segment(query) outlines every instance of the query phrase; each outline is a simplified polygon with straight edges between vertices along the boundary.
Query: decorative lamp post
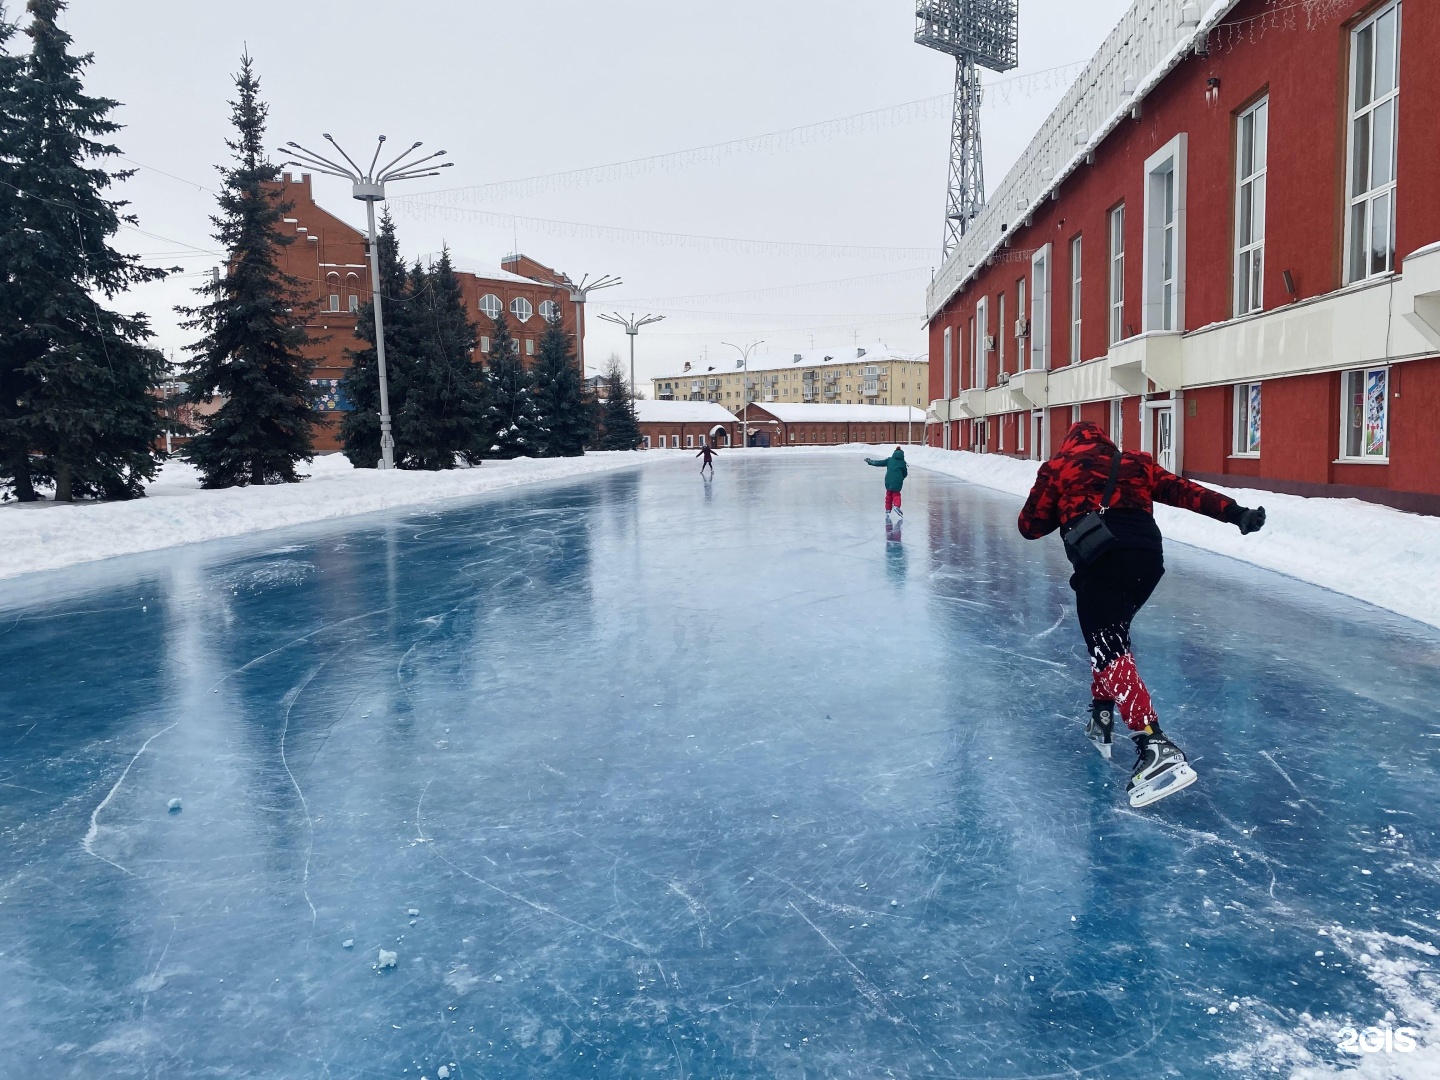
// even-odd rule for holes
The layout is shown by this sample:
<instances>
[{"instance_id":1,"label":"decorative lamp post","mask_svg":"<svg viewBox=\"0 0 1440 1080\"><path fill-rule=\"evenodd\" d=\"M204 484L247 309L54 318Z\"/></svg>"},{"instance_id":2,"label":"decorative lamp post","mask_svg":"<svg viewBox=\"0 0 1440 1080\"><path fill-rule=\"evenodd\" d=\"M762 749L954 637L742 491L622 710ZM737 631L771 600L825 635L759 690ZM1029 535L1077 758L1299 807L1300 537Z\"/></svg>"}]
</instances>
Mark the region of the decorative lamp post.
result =
<instances>
[{"instance_id":1,"label":"decorative lamp post","mask_svg":"<svg viewBox=\"0 0 1440 1080\"><path fill-rule=\"evenodd\" d=\"M628 319L617 313L613 314L602 314L598 317L603 320L624 327L630 339L630 381L632 400L635 393L635 341L641 327L662 321L666 316L653 315L649 314L638 318L632 313Z\"/></svg>"},{"instance_id":2,"label":"decorative lamp post","mask_svg":"<svg viewBox=\"0 0 1440 1080\"><path fill-rule=\"evenodd\" d=\"M744 382L748 384L748 358L752 351L765 342L757 341L743 347L727 342L721 343L735 349L741 354L741 365L744 371ZM742 425L743 431L742 446L748 448L748 406L750 402L747 396L744 403L744 410L742 416ZM744 387L744 392L748 393L748 385Z\"/></svg>"},{"instance_id":3,"label":"decorative lamp post","mask_svg":"<svg viewBox=\"0 0 1440 1080\"><path fill-rule=\"evenodd\" d=\"M330 143L349 166L341 165L292 141L285 144L299 160L284 163L349 180L352 185L352 197L367 204L368 236L380 398L381 454L380 469L394 468L394 442L389 409L385 343L374 203L386 200L385 185L390 182L440 175L438 170L453 166L453 162L427 165L447 153L443 149L416 160L409 157L424 144L418 141L377 171L376 166L387 138L381 135L368 170L362 170L327 132L322 137Z\"/></svg>"},{"instance_id":4,"label":"decorative lamp post","mask_svg":"<svg viewBox=\"0 0 1440 1080\"><path fill-rule=\"evenodd\" d=\"M568 291L570 301L576 306L577 318L576 330L577 350L577 362L582 373L585 371L583 346L585 327L584 322L585 306L590 292L623 284L622 278L606 275L591 281L586 273L577 285L568 276L564 276L564 286Z\"/></svg>"}]
</instances>

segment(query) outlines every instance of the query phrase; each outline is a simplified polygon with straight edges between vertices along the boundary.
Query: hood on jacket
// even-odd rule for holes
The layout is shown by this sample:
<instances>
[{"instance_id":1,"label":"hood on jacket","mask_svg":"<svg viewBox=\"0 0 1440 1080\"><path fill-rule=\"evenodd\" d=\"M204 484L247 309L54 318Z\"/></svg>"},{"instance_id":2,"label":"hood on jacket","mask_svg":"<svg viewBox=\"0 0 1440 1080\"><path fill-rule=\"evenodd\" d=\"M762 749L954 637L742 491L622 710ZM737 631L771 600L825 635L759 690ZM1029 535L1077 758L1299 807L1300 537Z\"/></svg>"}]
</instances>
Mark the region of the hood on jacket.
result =
<instances>
[{"instance_id":1,"label":"hood on jacket","mask_svg":"<svg viewBox=\"0 0 1440 1080\"><path fill-rule=\"evenodd\" d=\"M1073 424L1062 441L1057 455L1074 455L1096 447L1102 448L1111 454L1118 452L1118 448L1099 426L1090 421L1080 421Z\"/></svg>"},{"instance_id":2,"label":"hood on jacket","mask_svg":"<svg viewBox=\"0 0 1440 1080\"><path fill-rule=\"evenodd\" d=\"M890 456L903 460L905 456L903 451L900 447L896 447L892 455Z\"/></svg>"}]
</instances>

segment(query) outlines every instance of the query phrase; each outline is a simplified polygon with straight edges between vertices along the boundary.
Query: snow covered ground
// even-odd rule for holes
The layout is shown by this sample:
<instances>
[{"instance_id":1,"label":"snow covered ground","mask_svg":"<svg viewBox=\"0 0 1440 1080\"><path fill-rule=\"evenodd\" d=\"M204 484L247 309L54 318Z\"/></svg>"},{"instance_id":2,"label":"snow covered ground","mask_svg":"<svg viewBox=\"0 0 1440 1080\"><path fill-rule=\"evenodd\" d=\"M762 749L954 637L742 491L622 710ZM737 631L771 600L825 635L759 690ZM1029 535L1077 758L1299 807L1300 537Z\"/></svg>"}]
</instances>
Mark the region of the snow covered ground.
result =
<instances>
[{"instance_id":1,"label":"snow covered ground","mask_svg":"<svg viewBox=\"0 0 1440 1080\"><path fill-rule=\"evenodd\" d=\"M1426 517L1352 499L1305 498L1261 490L1219 488L1244 505L1266 507L1268 523L1260 533L1243 538L1235 527L1170 507L1156 507L1157 522L1168 539L1215 552L1302 580L1435 626L1440 626L1440 518ZM1035 480L1036 463L1002 456L914 447L906 450L911 464L1024 498Z\"/></svg>"},{"instance_id":2,"label":"snow covered ground","mask_svg":"<svg viewBox=\"0 0 1440 1080\"><path fill-rule=\"evenodd\" d=\"M0 578L118 556L399 507L427 504L490 492L519 485L607 471L670 458L665 451L591 453L581 458L493 461L476 468L437 472L356 470L341 453L318 457L306 469L309 478L298 484L204 491L192 466L180 461L167 462L143 499L121 503L7 503L0 506Z\"/></svg>"}]
</instances>

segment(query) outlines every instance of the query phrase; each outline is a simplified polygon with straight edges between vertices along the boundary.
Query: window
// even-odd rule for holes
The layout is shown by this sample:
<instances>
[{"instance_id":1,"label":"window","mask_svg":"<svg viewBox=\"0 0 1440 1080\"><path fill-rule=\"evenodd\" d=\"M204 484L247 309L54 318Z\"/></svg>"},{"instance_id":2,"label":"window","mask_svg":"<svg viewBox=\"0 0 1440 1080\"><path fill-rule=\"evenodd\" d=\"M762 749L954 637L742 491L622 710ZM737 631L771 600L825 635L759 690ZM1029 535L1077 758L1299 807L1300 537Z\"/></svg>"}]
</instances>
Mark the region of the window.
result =
<instances>
[{"instance_id":1,"label":"window","mask_svg":"<svg viewBox=\"0 0 1440 1080\"><path fill-rule=\"evenodd\" d=\"M983 389L987 383L987 373L989 345L988 297L982 297L977 305L974 347L972 351L972 387Z\"/></svg>"},{"instance_id":2,"label":"window","mask_svg":"<svg viewBox=\"0 0 1440 1080\"><path fill-rule=\"evenodd\" d=\"M1109 340L1112 345L1124 338L1124 204L1111 211L1109 216L1110 268L1109 282L1110 296Z\"/></svg>"},{"instance_id":3,"label":"window","mask_svg":"<svg viewBox=\"0 0 1440 1080\"><path fill-rule=\"evenodd\" d=\"M1348 371L1343 373L1341 453L1342 458L1365 461L1386 461L1389 455L1388 434L1388 368Z\"/></svg>"},{"instance_id":4,"label":"window","mask_svg":"<svg viewBox=\"0 0 1440 1080\"><path fill-rule=\"evenodd\" d=\"M642 436L643 448L647 450L651 448L651 437L647 435Z\"/></svg>"},{"instance_id":5,"label":"window","mask_svg":"<svg viewBox=\"0 0 1440 1080\"><path fill-rule=\"evenodd\" d=\"M1017 353L1017 372L1024 371L1027 366L1027 347L1029 328L1025 321L1027 317L1027 281L1022 278L1017 283L1016 324L1015 329Z\"/></svg>"},{"instance_id":6,"label":"window","mask_svg":"<svg viewBox=\"0 0 1440 1080\"><path fill-rule=\"evenodd\" d=\"M952 358L953 347L952 342L952 328L946 327L943 333L943 358L942 393L943 397L948 400L953 396L951 386Z\"/></svg>"},{"instance_id":7,"label":"window","mask_svg":"<svg viewBox=\"0 0 1440 1080\"><path fill-rule=\"evenodd\" d=\"M1185 160L1187 136L1182 132L1146 161L1145 238L1143 253L1142 326L1145 331L1171 331L1183 329L1184 320L1185 200Z\"/></svg>"},{"instance_id":8,"label":"window","mask_svg":"<svg viewBox=\"0 0 1440 1080\"><path fill-rule=\"evenodd\" d=\"M1032 256L1032 270L1031 279L1033 286L1030 304L1030 324L1028 328L1030 356L1030 367L1035 370L1046 370L1050 365L1051 292L1051 248L1048 243Z\"/></svg>"},{"instance_id":9,"label":"window","mask_svg":"<svg viewBox=\"0 0 1440 1080\"><path fill-rule=\"evenodd\" d=\"M1082 237L1078 235L1072 239L1070 247L1071 261L1071 328L1070 357L1071 363L1079 363L1082 358Z\"/></svg>"},{"instance_id":10,"label":"window","mask_svg":"<svg viewBox=\"0 0 1440 1080\"><path fill-rule=\"evenodd\" d=\"M1238 456L1259 456L1261 445L1261 383L1247 383L1235 386L1234 391L1235 420L1233 442L1233 453Z\"/></svg>"},{"instance_id":11,"label":"window","mask_svg":"<svg viewBox=\"0 0 1440 1080\"><path fill-rule=\"evenodd\" d=\"M1026 450L1026 429L1028 422L1027 414L1017 414L1015 418L1017 434L1017 452L1023 454Z\"/></svg>"},{"instance_id":12,"label":"window","mask_svg":"<svg viewBox=\"0 0 1440 1080\"><path fill-rule=\"evenodd\" d=\"M998 371L1004 373L1006 369L1005 364L1005 341L1007 336L1005 295L1002 291L999 296L997 309L998 319L997 327Z\"/></svg>"},{"instance_id":13,"label":"window","mask_svg":"<svg viewBox=\"0 0 1440 1080\"><path fill-rule=\"evenodd\" d=\"M698 436L698 446L703 447L708 445L707 437L704 433Z\"/></svg>"},{"instance_id":14,"label":"window","mask_svg":"<svg viewBox=\"0 0 1440 1080\"><path fill-rule=\"evenodd\" d=\"M1110 427L1109 434L1111 439L1115 444L1117 448L1123 449L1124 422L1123 399L1115 399L1110 402Z\"/></svg>"},{"instance_id":15,"label":"window","mask_svg":"<svg viewBox=\"0 0 1440 1080\"><path fill-rule=\"evenodd\" d=\"M1268 132L1268 97L1260 101L1241 114L1237 123L1237 174L1235 295L1234 312L1238 316L1261 310L1263 306L1263 260L1265 233L1267 150Z\"/></svg>"},{"instance_id":16,"label":"window","mask_svg":"<svg viewBox=\"0 0 1440 1080\"><path fill-rule=\"evenodd\" d=\"M529 300L524 297L514 297L510 304L510 312L522 324L528 321L534 314L533 308Z\"/></svg>"},{"instance_id":17,"label":"window","mask_svg":"<svg viewBox=\"0 0 1440 1080\"><path fill-rule=\"evenodd\" d=\"M501 300L496 294L486 294L479 300L479 307L483 314L492 320L498 319L505 309Z\"/></svg>"},{"instance_id":18,"label":"window","mask_svg":"<svg viewBox=\"0 0 1440 1080\"><path fill-rule=\"evenodd\" d=\"M339 294L329 294L327 301L327 305L325 310L329 312L339 312L341 309Z\"/></svg>"},{"instance_id":19,"label":"window","mask_svg":"<svg viewBox=\"0 0 1440 1080\"><path fill-rule=\"evenodd\" d=\"M327 312L339 312L341 308L340 285L339 273L329 272L326 277L327 297L323 309Z\"/></svg>"},{"instance_id":20,"label":"window","mask_svg":"<svg viewBox=\"0 0 1440 1080\"><path fill-rule=\"evenodd\" d=\"M687 448L694 448L694 436L687 434L685 438L687 439L685 444Z\"/></svg>"},{"instance_id":21,"label":"window","mask_svg":"<svg viewBox=\"0 0 1440 1080\"><path fill-rule=\"evenodd\" d=\"M1350 211L1347 226L1348 280L1356 281L1393 270L1395 250L1395 212L1400 6L1397 2L1360 25L1351 36L1350 146L1348 187Z\"/></svg>"},{"instance_id":22,"label":"window","mask_svg":"<svg viewBox=\"0 0 1440 1080\"><path fill-rule=\"evenodd\" d=\"M538 307L539 313L546 321L553 321L560 316L560 310L559 306L555 301L547 299L541 302Z\"/></svg>"},{"instance_id":23,"label":"window","mask_svg":"<svg viewBox=\"0 0 1440 1080\"><path fill-rule=\"evenodd\" d=\"M491 349L490 337L486 336L480 336L480 351L483 353L489 353Z\"/></svg>"},{"instance_id":24,"label":"window","mask_svg":"<svg viewBox=\"0 0 1440 1080\"><path fill-rule=\"evenodd\" d=\"M348 295L348 311L353 314L358 312L359 308L359 296L353 292Z\"/></svg>"},{"instance_id":25,"label":"window","mask_svg":"<svg viewBox=\"0 0 1440 1080\"><path fill-rule=\"evenodd\" d=\"M534 339L527 338L525 341L525 352L527 356L533 356L535 352L535 344Z\"/></svg>"}]
</instances>

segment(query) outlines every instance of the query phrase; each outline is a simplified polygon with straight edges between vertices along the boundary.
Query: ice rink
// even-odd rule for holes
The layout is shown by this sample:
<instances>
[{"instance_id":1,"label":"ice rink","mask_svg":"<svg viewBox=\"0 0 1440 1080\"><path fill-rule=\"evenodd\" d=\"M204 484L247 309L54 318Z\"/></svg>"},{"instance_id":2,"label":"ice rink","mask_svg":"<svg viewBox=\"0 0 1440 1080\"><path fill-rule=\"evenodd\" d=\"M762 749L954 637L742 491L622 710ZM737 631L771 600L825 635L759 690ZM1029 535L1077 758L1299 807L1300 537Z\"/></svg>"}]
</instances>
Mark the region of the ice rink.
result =
<instances>
[{"instance_id":1,"label":"ice rink","mask_svg":"<svg viewBox=\"0 0 1440 1080\"><path fill-rule=\"evenodd\" d=\"M1440 1026L1440 851L1435 834L1440 717L1440 632L1262 570L1172 544L1167 577L1135 627L1136 649L1166 727L1200 772L1197 786L1144 812L1125 803L1128 743L1106 764L1082 737L1089 676L1058 540L1023 542L1014 498L913 469L902 534L884 527L881 473L850 454L722 454L708 486L688 460L521 490L432 511L383 515L128 558L0 585L0 1077L508 1078L535 1077L1266 1077L1382 1063L1400 1076L1434 1075ZM1347 1053L1343 1029L1413 1027L1420 1049Z\"/></svg>"}]
</instances>

